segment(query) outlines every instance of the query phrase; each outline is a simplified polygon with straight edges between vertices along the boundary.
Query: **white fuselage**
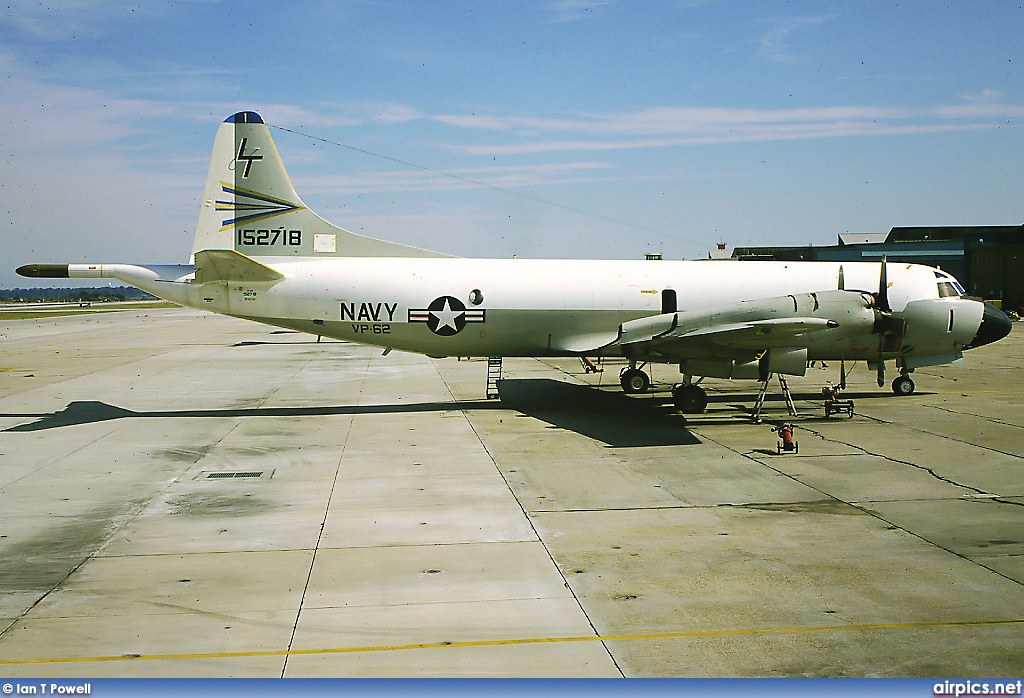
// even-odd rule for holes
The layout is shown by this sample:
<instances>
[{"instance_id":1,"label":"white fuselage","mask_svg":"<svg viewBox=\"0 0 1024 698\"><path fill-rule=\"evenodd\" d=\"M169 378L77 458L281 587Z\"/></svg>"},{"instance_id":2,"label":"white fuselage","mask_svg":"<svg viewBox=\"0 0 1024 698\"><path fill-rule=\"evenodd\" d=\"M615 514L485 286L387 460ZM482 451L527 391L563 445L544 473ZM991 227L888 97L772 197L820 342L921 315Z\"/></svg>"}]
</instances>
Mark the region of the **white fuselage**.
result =
<instances>
[{"instance_id":1,"label":"white fuselage","mask_svg":"<svg viewBox=\"0 0 1024 698\"><path fill-rule=\"evenodd\" d=\"M665 290L675 291L675 310L710 312L735 308L747 300L837 289L842 266L846 289L869 291L877 287L879 266L871 263L550 260L439 258L364 258L302 259L261 258L285 277L275 282L151 283L143 286L153 293L190 306L336 338L436 356L530 356L620 353L618 347L603 348L615 341L621 323L662 313ZM918 355L953 356L973 337L981 318L981 304L956 298L938 298L934 269L917 265L888 264L889 300L896 313L919 301L929 301L941 331L922 335L910 319L907 341ZM852 337L826 333L808 344L809 358L876 359L879 339L870 333ZM446 334L434 332L427 311L430 304L449 296ZM946 310L956 307L957 322L947 323Z\"/></svg>"}]
</instances>

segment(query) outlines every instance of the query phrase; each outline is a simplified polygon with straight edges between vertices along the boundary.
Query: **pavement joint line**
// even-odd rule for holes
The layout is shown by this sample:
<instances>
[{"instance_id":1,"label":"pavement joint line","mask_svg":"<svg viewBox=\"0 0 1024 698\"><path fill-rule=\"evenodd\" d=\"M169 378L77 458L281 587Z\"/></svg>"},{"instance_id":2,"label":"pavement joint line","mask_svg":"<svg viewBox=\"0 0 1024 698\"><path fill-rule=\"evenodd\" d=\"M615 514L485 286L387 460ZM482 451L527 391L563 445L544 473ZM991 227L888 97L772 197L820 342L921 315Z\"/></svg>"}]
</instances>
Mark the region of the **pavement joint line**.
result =
<instances>
[{"instance_id":1,"label":"pavement joint line","mask_svg":"<svg viewBox=\"0 0 1024 698\"><path fill-rule=\"evenodd\" d=\"M309 570L306 578L286 652L290 651L295 640L305 604L306 596L309 590L314 571L316 567L317 556L321 548L321 544L330 514L331 504L337 487L342 464L344 460L355 419L354 413L349 419L344 440L341 445L341 450L325 508L324 514L310 559ZM357 407L362 399L370 366L370 362L366 360L356 401ZM286 676L289 654L286 653L281 672L281 677ZM303 364L303 369L311 364L311 360Z\"/></svg>"},{"instance_id":2,"label":"pavement joint line","mask_svg":"<svg viewBox=\"0 0 1024 698\"><path fill-rule=\"evenodd\" d=\"M953 410L949 408L939 405L926 404L922 406L956 416L968 416L992 423L1019 429L1024 428L1024 426L993 417L985 415L970 412ZM995 395L1003 395L1003 393L995 393Z\"/></svg>"},{"instance_id":3,"label":"pavement joint line","mask_svg":"<svg viewBox=\"0 0 1024 698\"><path fill-rule=\"evenodd\" d=\"M422 649L445 649L563 643L643 641L655 640L750 636L784 634L864 631L881 630L902 630L1024 625L1024 619L857 624L830 626L815 626L678 631L608 635L493 639L489 640L449 641L354 647L266 650L198 653L132 654L97 656L11 659L0 659L0 666L133 661L153 661L323 655L402 651Z\"/></svg>"},{"instance_id":4,"label":"pavement joint line","mask_svg":"<svg viewBox=\"0 0 1024 698\"><path fill-rule=\"evenodd\" d=\"M980 560L945 546L889 519L874 511L869 510L853 502L845 502L834 495L808 483L796 476L753 456L751 451L741 455L799 483L821 493L830 499L851 505L890 526L894 526L934 547L986 570L1015 584L1024 586L1024 581L984 564ZM817 431L804 427L809 432L829 442L842 444L859 450L864 454L893 463L898 463L927 473L936 480L972 492L977 495L985 495L989 494L975 487L962 484L938 474L934 469L908 461L870 451L864 447L858 447L840 440L836 437L828 437ZM990 501L1008 504L1016 503L997 498ZM955 499L964 499L962 494ZM912 428L911 431L921 431Z\"/></svg>"},{"instance_id":5,"label":"pavement joint line","mask_svg":"<svg viewBox=\"0 0 1024 698\"><path fill-rule=\"evenodd\" d=\"M976 487L958 482L950 477L939 474L936 469L918 463L871 451L864 447L858 447L850 443L843 441L837 437L830 437L812 429L805 427L807 431L827 441L840 444L859 451L864 455L907 466L926 473L936 480L961 489L968 490L978 495L990 494ZM930 432L910 426L911 430L938 436ZM941 436L953 441L960 441L949 437Z\"/></svg>"},{"instance_id":6,"label":"pavement joint line","mask_svg":"<svg viewBox=\"0 0 1024 698\"><path fill-rule=\"evenodd\" d=\"M466 422L494 467L496 473L501 478L520 511L524 516L534 535L550 561L556 574L562 579L564 586L569 592L589 626L593 630L595 638L599 638L600 634L593 620L560 566L548 543L541 534L527 508L516 492L509 479L510 474L503 471L470 417L463 412ZM617 659L606 644L602 641L602 647L620 675L624 675ZM436 361L432 361L434 366L450 394L455 399L455 395L447 381L441 373Z\"/></svg>"}]
</instances>

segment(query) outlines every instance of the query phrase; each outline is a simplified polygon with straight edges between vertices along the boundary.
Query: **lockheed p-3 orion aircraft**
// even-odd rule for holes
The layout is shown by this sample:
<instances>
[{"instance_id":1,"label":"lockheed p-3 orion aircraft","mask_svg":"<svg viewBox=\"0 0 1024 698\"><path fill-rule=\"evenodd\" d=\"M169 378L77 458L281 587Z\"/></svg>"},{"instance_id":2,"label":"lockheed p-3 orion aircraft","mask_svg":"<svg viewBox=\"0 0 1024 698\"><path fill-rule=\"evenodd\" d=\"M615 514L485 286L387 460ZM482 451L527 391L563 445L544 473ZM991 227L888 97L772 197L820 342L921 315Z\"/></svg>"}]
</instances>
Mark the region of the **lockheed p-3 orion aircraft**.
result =
<instances>
[{"instance_id":1,"label":"lockheed p-3 orion aircraft","mask_svg":"<svg viewBox=\"0 0 1024 698\"><path fill-rule=\"evenodd\" d=\"M32 264L17 269L22 276L56 278L115 278L174 303L309 333L432 356L527 357L619 357L629 361L619 378L626 393L643 393L650 387L647 363L677 364L682 377L672 396L681 412L704 412L708 395L694 380L703 377L766 380L772 375L804 375L809 361L869 362L883 386L886 362L894 361L898 372L891 389L906 396L915 390L910 375L916 368L960 360L964 350L997 341L1010 333L1011 321L995 306L967 296L955 278L936 268L903 263L647 261L490 259L463 258L359 235L330 224L305 207L295 191L265 123L255 112L238 112L222 123L216 137L189 265L83 264Z\"/></svg>"}]
</instances>

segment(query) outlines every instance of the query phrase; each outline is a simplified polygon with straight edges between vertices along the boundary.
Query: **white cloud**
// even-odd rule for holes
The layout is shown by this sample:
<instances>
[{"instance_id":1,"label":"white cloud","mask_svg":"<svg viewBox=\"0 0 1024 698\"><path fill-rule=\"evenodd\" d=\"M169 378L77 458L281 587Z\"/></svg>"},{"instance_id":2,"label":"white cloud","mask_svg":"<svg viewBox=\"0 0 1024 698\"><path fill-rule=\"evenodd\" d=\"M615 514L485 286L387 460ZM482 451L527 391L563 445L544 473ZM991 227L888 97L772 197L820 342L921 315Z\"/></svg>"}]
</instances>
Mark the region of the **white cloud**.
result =
<instances>
[{"instance_id":1,"label":"white cloud","mask_svg":"<svg viewBox=\"0 0 1024 698\"><path fill-rule=\"evenodd\" d=\"M906 109L863 107L831 107L776 110L676 107L655 107L634 112L603 114L584 114L572 118L556 119L510 116L503 117L468 115L442 115L431 118L450 125L500 131L519 131L528 133L559 132L597 136L630 136L709 133L758 124L795 124L906 118L912 113Z\"/></svg>"},{"instance_id":2,"label":"white cloud","mask_svg":"<svg viewBox=\"0 0 1024 698\"><path fill-rule=\"evenodd\" d=\"M572 22L594 18L599 16L604 7L613 4L612 0L554 0L547 6L554 22Z\"/></svg>"},{"instance_id":3,"label":"white cloud","mask_svg":"<svg viewBox=\"0 0 1024 698\"><path fill-rule=\"evenodd\" d=\"M790 40L791 35L797 30L820 25L830 20L831 16L818 16L816 17L797 17L783 19L773 28L760 37L758 41L758 54L770 60L777 62L797 62L807 60L807 56L797 52Z\"/></svg>"},{"instance_id":4,"label":"white cloud","mask_svg":"<svg viewBox=\"0 0 1024 698\"><path fill-rule=\"evenodd\" d=\"M1024 116L1024 105L1014 105L977 103L973 104L954 105L938 107L930 111L936 118L954 120L967 119L986 120L991 123L998 123L1007 118L1012 118Z\"/></svg>"},{"instance_id":5,"label":"white cloud","mask_svg":"<svg viewBox=\"0 0 1024 698\"><path fill-rule=\"evenodd\" d=\"M407 106L390 104L384 106L377 115L377 120L386 123L404 123L422 118L421 114L418 110Z\"/></svg>"},{"instance_id":6,"label":"white cloud","mask_svg":"<svg viewBox=\"0 0 1024 698\"><path fill-rule=\"evenodd\" d=\"M431 144L460 154L476 156L517 155L574 151L595 152L730 143L934 133L986 129L1005 125L1006 119L1024 117L1024 106L989 102L971 102L918 109L884 106L833 106L784 109L752 109L713 107L653 107L632 112L574 114L559 118L509 114L427 114L416 108L397 104L328 106L316 111L283 105L267 105L259 109L269 124L293 126L299 124L303 133L315 133L318 127L367 125L399 126L416 121L433 122L460 129L458 141L445 143L432 139ZM382 185L420 188L407 182Z\"/></svg>"},{"instance_id":7,"label":"white cloud","mask_svg":"<svg viewBox=\"0 0 1024 698\"><path fill-rule=\"evenodd\" d=\"M625 113L578 115L570 118L554 119L515 116L441 115L432 118L445 124L501 134L506 142L452 144L448 147L458 152L477 155L519 154L564 151L601 151L738 142L746 142L942 132L991 128L1001 124L1006 118L1024 116L1024 106L980 103L942 106L929 109L845 106L774 110L718 108L660 107ZM572 134L572 138L558 138L563 134Z\"/></svg>"},{"instance_id":8,"label":"white cloud","mask_svg":"<svg viewBox=\"0 0 1024 698\"><path fill-rule=\"evenodd\" d=\"M980 93L974 94L963 94L961 98L971 102L990 103L1001 102L1006 94L1001 91L984 88Z\"/></svg>"},{"instance_id":9,"label":"white cloud","mask_svg":"<svg viewBox=\"0 0 1024 698\"><path fill-rule=\"evenodd\" d=\"M610 166L604 163L578 162L570 163L458 169L443 173L426 170L395 170L379 172L361 172L344 175L320 175L295 178L298 192L318 195L327 194L339 196L368 193L456 190L483 187L507 189L587 182L608 181L615 177L608 172Z\"/></svg>"},{"instance_id":10,"label":"white cloud","mask_svg":"<svg viewBox=\"0 0 1024 698\"><path fill-rule=\"evenodd\" d=\"M395 125L404 124L424 118L423 114L413 106L391 103L348 103L346 104L323 104L317 107L309 108L286 104L246 105L245 109L258 111L267 123L286 128L301 128L308 130L320 128L351 127L375 123ZM231 111L226 111L225 116L229 115Z\"/></svg>"},{"instance_id":11,"label":"white cloud","mask_svg":"<svg viewBox=\"0 0 1024 698\"><path fill-rule=\"evenodd\" d=\"M73 148L77 150L115 141L130 134L132 129L126 118L125 108L130 106L123 103L109 105L97 101L97 95L85 90L71 89L40 89L39 85L9 84L20 97L17 101L8 101L0 112L6 139L20 151L51 151L57 148Z\"/></svg>"},{"instance_id":12,"label":"white cloud","mask_svg":"<svg viewBox=\"0 0 1024 698\"><path fill-rule=\"evenodd\" d=\"M63 0L48 2L9 0L0 16L0 25L12 27L33 38L48 41L61 41L71 38L93 38L105 35L113 24L135 18L160 14L167 8L167 3L155 2L125 2L121 0Z\"/></svg>"}]
</instances>

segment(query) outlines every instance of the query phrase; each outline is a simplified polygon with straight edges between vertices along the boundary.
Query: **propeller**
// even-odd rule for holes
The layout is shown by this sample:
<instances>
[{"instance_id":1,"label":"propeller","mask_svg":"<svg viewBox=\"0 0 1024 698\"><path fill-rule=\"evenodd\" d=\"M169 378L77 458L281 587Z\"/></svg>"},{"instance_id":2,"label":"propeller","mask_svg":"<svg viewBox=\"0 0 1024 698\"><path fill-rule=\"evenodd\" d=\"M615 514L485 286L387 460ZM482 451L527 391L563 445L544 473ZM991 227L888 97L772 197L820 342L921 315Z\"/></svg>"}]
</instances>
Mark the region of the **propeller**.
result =
<instances>
[{"instance_id":1,"label":"propeller","mask_svg":"<svg viewBox=\"0 0 1024 698\"><path fill-rule=\"evenodd\" d=\"M880 275L878 292L874 295L875 319L874 332L879 334L877 366L877 383L879 387L883 387L885 381L883 357L886 349L886 340L893 338L901 339L905 333L907 323L904 319L893 316L888 297L887 266L887 256L883 254ZM891 352L895 348L890 348Z\"/></svg>"},{"instance_id":2,"label":"propeller","mask_svg":"<svg viewBox=\"0 0 1024 698\"><path fill-rule=\"evenodd\" d=\"M877 387L883 387L885 379L884 374L885 370L883 356L885 334L880 322L892 310L888 300L887 267L887 260L884 254L882 258L878 293L875 298L876 311L876 327L879 327L879 338L877 368Z\"/></svg>"}]
</instances>

